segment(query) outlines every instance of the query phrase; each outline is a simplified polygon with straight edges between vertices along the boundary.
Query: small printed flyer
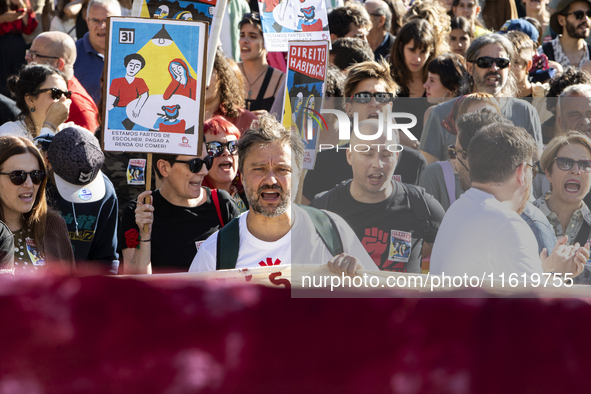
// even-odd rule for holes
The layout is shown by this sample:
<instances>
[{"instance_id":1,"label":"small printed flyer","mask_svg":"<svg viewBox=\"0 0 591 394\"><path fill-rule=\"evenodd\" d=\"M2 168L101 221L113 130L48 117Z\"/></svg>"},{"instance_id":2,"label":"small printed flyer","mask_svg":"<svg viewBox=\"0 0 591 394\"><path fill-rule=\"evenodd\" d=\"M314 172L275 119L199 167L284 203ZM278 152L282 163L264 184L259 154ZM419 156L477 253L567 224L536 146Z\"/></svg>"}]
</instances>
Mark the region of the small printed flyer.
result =
<instances>
[{"instance_id":1,"label":"small printed flyer","mask_svg":"<svg viewBox=\"0 0 591 394\"><path fill-rule=\"evenodd\" d=\"M403 262L408 262L410 257L411 249L411 233L402 231L391 230L390 248L388 260L392 261Z\"/></svg>"}]
</instances>

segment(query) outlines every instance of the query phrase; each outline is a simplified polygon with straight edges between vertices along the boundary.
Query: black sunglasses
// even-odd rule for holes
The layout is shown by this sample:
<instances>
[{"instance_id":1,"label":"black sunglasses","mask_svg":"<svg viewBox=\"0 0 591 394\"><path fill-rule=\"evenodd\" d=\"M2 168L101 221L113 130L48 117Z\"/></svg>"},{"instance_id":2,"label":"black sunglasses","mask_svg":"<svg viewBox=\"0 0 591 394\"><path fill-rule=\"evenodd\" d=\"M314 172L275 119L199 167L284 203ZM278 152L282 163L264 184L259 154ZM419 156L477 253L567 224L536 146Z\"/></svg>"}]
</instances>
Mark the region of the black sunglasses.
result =
<instances>
[{"instance_id":1,"label":"black sunglasses","mask_svg":"<svg viewBox=\"0 0 591 394\"><path fill-rule=\"evenodd\" d=\"M59 89L55 88L46 88L48 89L43 89L32 92L32 94L39 94L47 91L51 91L51 96L53 100L59 100L62 96L63 95L68 99L70 99L73 92L69 91L63 91Z\"/></svg>"},{"instance_id":2,"label":"black sunglasses","mask_svg":"<svg viewBox=\"0 0 591 394\"><path fill-rule=\"evenodd\" d=\"M459 152L456 148L455 145L449 145L447 148L449 158L452 159L457 159L464 168L468 171L470 170L467 167L457 155L458 152L465 154L467 154L467 151L463 150L459 150Z\"/></svg>"},{"instance_id":3,"label":"black sunglasses","mask_svg":"<svg viewBox=\"0 0 591 394\"><path fill-rule=\"evenodd\" d=\"M215 158L220 156L224 153L224 149L227 148L230 154L237 154L237 140L233 140L235 141L230 141L226 143L222 143L218 141L207 142L206 144L208 155L209 155Z\"/></svg>"},{"instance_id":4,"label":"black sunglasses","mask_svg":"<svg viewBox=\"0 0 591 394\"><path fill-rule=\"evenodd\" d=\"M591 19L591 10L584 11L580 10L572 12L570 12L563 15L565 16L569 16L567 15L573 14L577 20L581 20L586 16Z\"/></svg>"},{"instance_id":5,"label":"black sunglasses","mask_svg":"<svg viewBox=\"0 0 591 394\"><path fill-rule=\"evenodd\" d=\"M506 58L481 57L480 57L473 61L469 62L474 63L480 68L488 68L492 67L493 63L500 69L503 69L509 66L510 62L510 60Z\"/></svg>"},{"instance_id":6,"label":"black sunglasses","mask_svg":"<svg viewBox=\"0 0 591 394\"><path fill-rule=\"evenodd\" d=\"M377 103L388 103L392 101L394 96L392 93L386 92L378 92L374 93L368 92L359 92L353 94L351 98L352 98L354 102L363 104L367 104L371 102L372 98L375 97Z\"/></svg>"},{"instance_id":7,"label":"black sunglasses","mask_svg":"<svg viewBox=\"0 0 591 394\"><path fill-rule=\"evenodd\" d=\"M572 169L575 163L577 164L580 171L585 172L591 172L591 160L581 160L575 161L574 159L563 157L557 157L553 160L556 161L557 166L560 170L567 171Z\"/></svg>"},{"instance_id":8,"label":"black sunglasses","mask_svg":"<svg viewBox=\"0 0 591 394\"><path fill-rule=\"evenodd\" d=\"M211 156L206 156L205 159L196 158L188 161L173 160L172 162L175 163L184 163L189 165L189 168L192 173L196 173L200 172L203 166L204 163L205 165L207 170L210 170L213 164L213 159L215 159Z\"/></svg>"},{"instance_id":9,"label":"black sunglasses","mask_svg":"<svg viewBox=\"0 0 591 394\"><path fill-rule=\"evenodd\" d=\"M6 175L10 176L10 179L13 184L17 186L21 185L25 183L29 174L33 183L33 184L38 185L44 180L46 176L46 172L41 170L34 170L30 172L26 172L21 170L17 170L10 173L0 173L0 175Z\"/></svg>"}]
</instances>

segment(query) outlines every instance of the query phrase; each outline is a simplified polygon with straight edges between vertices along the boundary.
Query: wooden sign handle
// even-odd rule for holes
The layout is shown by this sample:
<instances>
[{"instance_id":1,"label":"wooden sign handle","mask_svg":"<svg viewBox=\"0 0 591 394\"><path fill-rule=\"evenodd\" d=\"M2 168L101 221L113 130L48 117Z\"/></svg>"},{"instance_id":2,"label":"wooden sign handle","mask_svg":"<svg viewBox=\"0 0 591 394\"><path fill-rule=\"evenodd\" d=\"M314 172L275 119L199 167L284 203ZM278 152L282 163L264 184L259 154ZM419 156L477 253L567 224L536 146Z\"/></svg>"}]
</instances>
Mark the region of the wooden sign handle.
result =
<instances>
[{"instance_id":1,"label":"wooden sign handle","mask_svg":"<svg viewBox=\"0 0 591 394\"><path fill-rule=\"evenodd\" d=\"M151 190L152 164L152 153L148 153L147 156L146 168L145 172L146 180L146 191L147 191ZM149 195L145 197L144 204L150 204L151 200L151 195ZM149 225L145 223L144 228L144 232L148 232L149 230Z\"/></svg>"}]
</instances>

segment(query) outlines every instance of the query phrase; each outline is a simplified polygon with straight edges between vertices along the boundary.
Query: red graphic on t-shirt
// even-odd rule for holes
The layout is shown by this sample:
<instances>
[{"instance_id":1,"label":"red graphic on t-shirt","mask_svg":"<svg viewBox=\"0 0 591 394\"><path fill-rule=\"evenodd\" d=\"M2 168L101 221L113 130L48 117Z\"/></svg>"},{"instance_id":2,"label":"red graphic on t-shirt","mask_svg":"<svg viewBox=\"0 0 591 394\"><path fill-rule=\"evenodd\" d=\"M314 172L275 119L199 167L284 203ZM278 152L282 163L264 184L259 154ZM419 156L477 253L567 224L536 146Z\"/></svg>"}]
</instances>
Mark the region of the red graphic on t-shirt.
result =
<instances>
[{"instance_id":1,"label":"red graphic on t-shirt","mask_svg":"<svg viewBox=\"0 0 591 394\"><path fill-rule=\"evenodd\" d=\"M282 261L277 258L273 263L273 259L271 257L267 257L266 259L266 263L265 261L260 261L259 264L261 266L268 266L279 265L281 262Z\"/></svg>"},{"instance_id":2,"label":"red graphic on t-shirt","mask_svg":"<svg viewBox=\"0 0 591 394\"><path fill-rule=\"evenodd\" d=\"M380 230L376 227L370 228L365 228L365 237L361 241L361 243L376 265L379 267L381 262L381 257L388 245L388 238L389 234Z\"/></svg>"}]
</instances>

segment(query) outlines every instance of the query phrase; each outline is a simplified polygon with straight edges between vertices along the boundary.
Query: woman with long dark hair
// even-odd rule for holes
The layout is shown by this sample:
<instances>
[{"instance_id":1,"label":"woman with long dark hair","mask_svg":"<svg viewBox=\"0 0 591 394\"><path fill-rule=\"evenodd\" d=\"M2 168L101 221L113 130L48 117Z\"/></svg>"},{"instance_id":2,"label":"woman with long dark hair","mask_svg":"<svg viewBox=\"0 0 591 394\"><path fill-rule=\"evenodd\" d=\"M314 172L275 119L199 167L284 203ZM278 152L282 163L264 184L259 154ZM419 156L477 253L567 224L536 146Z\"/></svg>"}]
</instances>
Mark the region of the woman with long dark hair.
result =
<instances>
[{"instance_id":1,"label":"woman with long dark hair","mask_svg":"<svg viewBox=\"0 0 591 394\"><path fill-rule=\"evenodd\" d=\"M239 65L244 78L244 88L246 100L246 109L250 111L265 110L269 112L273 104L277 90L283 80L284 76L282 72L271 67L268 63L266 57L267 53L264 46L262 27L260 17L258 13L247 13L239 24L240 34L240 54L242 61Z\"/></svg>"},{"instance_id":2,"label":"woman with long dark hair","mask_svg":"<svg viewBox=\"0 0 591 394\"><path fill-rule=\"evenodd\" d=\"M0 138L0 221L4 222L14 235L14 244L16 252L12 266L0 267L1 272L31 273L48 270L68 273L74 271L74 257L65 222L59 214L49 211L46 200L45 191L47 180L47 169L40 153L30 140L22 137L4 136Z\"/></svg>"}]
</instances>

